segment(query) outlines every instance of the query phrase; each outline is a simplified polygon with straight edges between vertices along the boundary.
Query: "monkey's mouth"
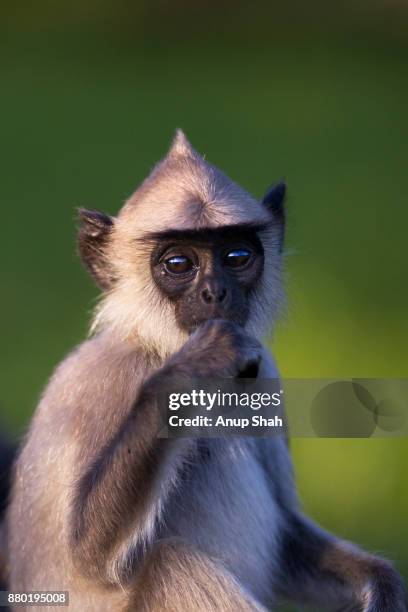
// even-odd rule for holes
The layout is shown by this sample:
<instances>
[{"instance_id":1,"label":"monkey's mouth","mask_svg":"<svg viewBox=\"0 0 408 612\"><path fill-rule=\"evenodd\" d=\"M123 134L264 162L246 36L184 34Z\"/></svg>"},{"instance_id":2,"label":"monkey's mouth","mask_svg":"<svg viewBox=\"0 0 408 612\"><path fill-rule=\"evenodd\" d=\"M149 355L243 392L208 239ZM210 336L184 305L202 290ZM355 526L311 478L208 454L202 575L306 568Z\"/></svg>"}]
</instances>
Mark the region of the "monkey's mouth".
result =
<instances>
[{"instance_id":1,"label":"monkey's mouth","mask_svg":"<svg viewBox=\"0 0 408 612\"><path fill-rule=\"evenodd\" d=\"M230 307L224 307L221 305L213 305L212 307L202 308L193 307L185 308L176 308L176 319L179 327L189 334L191 334L199 327L209 321L217 319L227 321L244 327L248 318L248 310L245 306L240 307L231 303Z\"/></svg>"},{"instance_id":2,"label":"monkey's mouth","mask_svg":"<svg viewBox=\"0 0 408 612\"><path fill-rule=\"evenodd\" d=\"M202 317L195 319L189 324L188 329L189 333L192 333L198 329L202 325L209 321L213 320L218 319L231 322L243 326L244 322L238 317L222 315L215 312L213 316Z\"/></svg>"}]
</instances>

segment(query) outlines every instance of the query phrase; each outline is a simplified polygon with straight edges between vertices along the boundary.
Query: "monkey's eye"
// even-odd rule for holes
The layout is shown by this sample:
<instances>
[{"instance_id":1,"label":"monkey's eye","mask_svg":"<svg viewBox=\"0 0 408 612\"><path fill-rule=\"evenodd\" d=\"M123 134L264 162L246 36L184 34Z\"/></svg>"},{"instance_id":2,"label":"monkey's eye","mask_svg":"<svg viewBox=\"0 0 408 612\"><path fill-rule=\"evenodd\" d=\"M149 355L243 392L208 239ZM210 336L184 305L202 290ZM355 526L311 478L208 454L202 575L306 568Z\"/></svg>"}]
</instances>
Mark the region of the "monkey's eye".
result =
<instances>
[{"instance_id":1,"label":"monkey's eye","mask_svg":"<svg viewBox=\"0 0 408 612\"><path fill-rule=\"evenodd\" d=\"M246 265L250 259L251 255L251 251L245 248L241 248L239 249L235 249L228 252L225 257L225 265L231 268L238 268L242 267Z\"/></svg>"},{"instance_id":2,"label":"monkey's eye","mask_svg":"<svg viewBox=\"0 0 408 612\"><path fill-rule=\"evenodd\" d=\"M185 274L189 272L193 269L194 265L192 260L185 256L181 255L175 255L165 259L164 264L166 271L172 274Z\"/></svg>"}]
</instances>

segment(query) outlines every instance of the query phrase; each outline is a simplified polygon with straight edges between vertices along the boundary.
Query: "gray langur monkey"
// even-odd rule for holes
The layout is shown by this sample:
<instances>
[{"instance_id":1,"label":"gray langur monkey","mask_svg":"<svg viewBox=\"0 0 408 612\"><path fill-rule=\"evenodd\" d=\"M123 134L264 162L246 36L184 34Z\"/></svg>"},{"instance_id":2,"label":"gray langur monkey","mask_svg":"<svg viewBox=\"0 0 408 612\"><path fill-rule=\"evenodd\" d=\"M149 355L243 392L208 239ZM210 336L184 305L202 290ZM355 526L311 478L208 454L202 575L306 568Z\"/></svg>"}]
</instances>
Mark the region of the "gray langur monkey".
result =
<instances>
[{"instance_id":1,"label":"gray langur monkey","mask_svg":"<svg viewBox=\"0 0 408 612\"><path fill-rule=\"evenodd\" d=\"M186 380L214 376L235 377L256 363L259 377L277 377L274 360L260 341L282 302L281 280L285 184L275 184L259 202L204 159L191 146L180 130L167 154L114 218L96 211L80 210L79 248L82 259L104 293L93 322L93 334L59 365L45 390L16 463L7 521L9 588L13 591L68 590L74 612L132 611L143 612L244 612L271 609L280 598L335 609L375 612L403 612L407 610L403 583L391 564L323 531L301 513L296 496L289 453L285 438L163 439L156 436L158 421L158 391L174 373Z\"/></svg>"}]
</instances>

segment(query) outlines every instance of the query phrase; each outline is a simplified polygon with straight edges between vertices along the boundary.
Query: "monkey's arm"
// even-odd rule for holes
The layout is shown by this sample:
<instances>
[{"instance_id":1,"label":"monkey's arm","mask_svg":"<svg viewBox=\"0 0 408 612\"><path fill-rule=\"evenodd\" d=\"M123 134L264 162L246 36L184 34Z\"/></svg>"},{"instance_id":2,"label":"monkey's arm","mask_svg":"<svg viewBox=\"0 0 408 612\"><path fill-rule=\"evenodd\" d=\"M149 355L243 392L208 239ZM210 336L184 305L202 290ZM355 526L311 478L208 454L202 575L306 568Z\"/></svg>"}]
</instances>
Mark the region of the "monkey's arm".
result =
<instances>
[{"instance_id":1,"label":"monkey's arm","mask_svg":"<svg viewBox=\"0 0 408 612\"><path fill-rule=\"evenodd\" d=\"M320 528L300 513L294 482L292 465L287 445L281 436L277 436L272 439L258 439L259 459L263 466L274 497L282 509L283 525L281 535L280 565L277 586L278 590L283 597L314 605L327 605L329 609L347 612L407 612L408 602L402 580L390 562L371 555L348 543L340 540ZM278 376L272 355L263 360L266 378Z\"/></svg>"},{"instance_id":2,"label":"monkey's arm","mask_svg":"<svg viewBox=\"0 0 408 612\"><path fill-rule=\"evenodd\" d=\"M286 598L316 605L326 606L331 610L354 612L406 612L408 603L405 590L401 578L389 562L368 554L351 544L340 540L324 531L297 512L289 512L286 516L281 542L279 577L277 587L281 595Z\"/></svg>"},{"instance_id":3,"label":"monkey's arm","mask_svg":"<svg viewBox=\"0 0 408 612\"><path fill-rule=\"evenodd\" d=\"M71 511L71 546L74 559L81 572L108 582L113 581L120 570L114 561L121 556L120 546L124 545L123 556L129 553L129 538L134 542L134 555L154 536L155 524L166 496L176 477L178 465L191 446L188 440L165 439L156 437L160 426L155 384L160 384L158 373L145 384L132 410L114 437L100 453L92 459L78 481ZM136 525L137 532L130 534L125 528ZM122 558L124 566L128 559Z\"/></svg>"},{"instance_id":4,"label":"monkey's arm","mask_svg":"<svg viewBox=\"0 0 408 612\"><path fill-rule=\"evenodd\" d=\"M71 547L74 560L81 572L108 582L116 582L118 573L132 564L130 556L141 554L154 536L162 509L170 492L176 483L179 468L194 449L194 440L185 439L164 439L157 436L162 426L159 411L159 395L169 380L179 377L187 381L195 377L222 376L234 376L249 362L259 358L260 346L235 325L213 320L204 325L196 331L178 353L173 356L143 384L132 409L108 444L88 461L84 471L78 478L71 508ZM136 526L130 534L129 525Z\"/></svg>"}]
</instances>

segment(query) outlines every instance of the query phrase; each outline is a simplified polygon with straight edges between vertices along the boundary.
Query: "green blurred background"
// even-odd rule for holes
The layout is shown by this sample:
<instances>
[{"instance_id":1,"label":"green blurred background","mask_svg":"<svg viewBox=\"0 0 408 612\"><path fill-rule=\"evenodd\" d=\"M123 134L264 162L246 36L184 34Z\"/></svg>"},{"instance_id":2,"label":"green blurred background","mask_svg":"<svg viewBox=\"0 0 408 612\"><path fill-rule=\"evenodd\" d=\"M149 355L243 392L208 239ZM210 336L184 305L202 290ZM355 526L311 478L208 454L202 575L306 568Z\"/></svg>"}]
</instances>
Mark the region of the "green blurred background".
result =
<instances>
[{"instance_id":1,"label":"green blurred background","mask_svg":"<svg viewBox=\"0 0 408 612\"><path fill-rule=\"evenodd\" d=\"M78 261L75 248L75 207L84 206L114 213L165 151L176 127L182 127L197 149L258 197L272 181L285 176L289 185L287 257L288 312L279 325L274 347L284 377L406 377L408 328L407 246L408 90L408 3L399 0L266 3L224 2L77 0L69 2L0 3L0 30L0 199L2 212L1 341L1 420L12 432L24 431L42 388L55 364L84 336L97 292ZM300 491L307 511L328 528L394 560L408 578L408 442L404 439L384 440L294 440L292 444Z\"/></svg>"}]
</instances>

